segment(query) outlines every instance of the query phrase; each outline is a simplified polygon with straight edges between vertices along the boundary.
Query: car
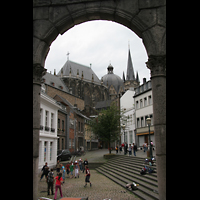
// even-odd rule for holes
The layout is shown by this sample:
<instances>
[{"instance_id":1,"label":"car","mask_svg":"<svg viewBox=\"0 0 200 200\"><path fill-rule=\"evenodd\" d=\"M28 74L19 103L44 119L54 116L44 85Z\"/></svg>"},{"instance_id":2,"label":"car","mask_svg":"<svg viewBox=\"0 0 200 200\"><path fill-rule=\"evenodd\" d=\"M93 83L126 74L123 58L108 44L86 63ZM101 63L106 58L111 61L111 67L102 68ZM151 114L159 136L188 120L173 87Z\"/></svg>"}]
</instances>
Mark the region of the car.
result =
<instances>
[{"instance_id":1,"label":"car","mask_svg":"<svg viewBox=\"0 0 200 200\"><path fill-rule=\"evenodd\" d=\"M65 149L61 150L57 150L57 160L61 161L64 160L69 160L72 156L70 151L68 150L70 149Z\"/></svg>"}]
</instances>

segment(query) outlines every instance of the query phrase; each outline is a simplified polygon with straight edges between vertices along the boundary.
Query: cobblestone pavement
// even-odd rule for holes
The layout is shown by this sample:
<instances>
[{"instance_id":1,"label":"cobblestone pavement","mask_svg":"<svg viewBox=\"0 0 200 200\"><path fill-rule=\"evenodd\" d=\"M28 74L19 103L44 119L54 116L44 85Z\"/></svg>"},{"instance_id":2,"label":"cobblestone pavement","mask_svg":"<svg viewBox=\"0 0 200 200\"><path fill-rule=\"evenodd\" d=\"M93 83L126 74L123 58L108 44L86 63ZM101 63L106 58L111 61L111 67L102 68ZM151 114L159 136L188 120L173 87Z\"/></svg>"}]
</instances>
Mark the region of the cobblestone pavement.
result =
<instances>
[{"instance_id":1,"label":"cobblestone pavement","mask_svg":"<svg viewBox=\"0 0 200 200\"><path fill-rule=\"evenodd\" d=\"M80 174L79 178L73 178L71 179L67 178L67 174L65 175L66 177L65 182L62 187L63 197L88 197L88 200L102 200L107 198L113 200L140 200L140 199L130 192L126 190L112 181L106 177L102 175L95 170L90 170L91 174L90 180L92 184L91 188L88 183L85 189L84 187L85 181L85 173L80 172ZM53 199L55 195L49 195L47 196L47 184L44 176L42 180L43 181L39 181L38 195L38 199L40 197L47 197L51 199ZM59 190L57 194L57 199L60 199L60 195ZM56 175L56 171L54 171L54 175ZM55 183L54 185L54 193L55 191Z\"/></svg>"}]
</instances>

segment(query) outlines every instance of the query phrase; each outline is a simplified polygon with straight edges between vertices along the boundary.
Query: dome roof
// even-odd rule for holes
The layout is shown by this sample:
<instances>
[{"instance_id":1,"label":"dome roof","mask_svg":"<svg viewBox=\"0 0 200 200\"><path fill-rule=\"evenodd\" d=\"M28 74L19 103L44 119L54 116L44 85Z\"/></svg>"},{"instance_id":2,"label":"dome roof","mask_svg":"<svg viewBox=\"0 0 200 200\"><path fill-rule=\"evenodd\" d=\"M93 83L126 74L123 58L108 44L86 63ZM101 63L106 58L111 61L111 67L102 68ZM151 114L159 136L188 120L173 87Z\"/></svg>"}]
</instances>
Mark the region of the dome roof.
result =
<instances>
[{"instance_id":1,"label":"dome roof","mask_svg":"<svg viewBox=\"0 0 200 200\"><path fill-rule=\"evenodd\" d=\"M119 76L114 74L113 71L113 66L110 64L107 69L108 69L108 74L107 74L102 77L103 80L103 84L107 86L108 83L108 87L109 89L111 85L113 85L117 93L119 92L121 85L124 91L124 84L122 80Z\"/></svg>"}]
</instances>

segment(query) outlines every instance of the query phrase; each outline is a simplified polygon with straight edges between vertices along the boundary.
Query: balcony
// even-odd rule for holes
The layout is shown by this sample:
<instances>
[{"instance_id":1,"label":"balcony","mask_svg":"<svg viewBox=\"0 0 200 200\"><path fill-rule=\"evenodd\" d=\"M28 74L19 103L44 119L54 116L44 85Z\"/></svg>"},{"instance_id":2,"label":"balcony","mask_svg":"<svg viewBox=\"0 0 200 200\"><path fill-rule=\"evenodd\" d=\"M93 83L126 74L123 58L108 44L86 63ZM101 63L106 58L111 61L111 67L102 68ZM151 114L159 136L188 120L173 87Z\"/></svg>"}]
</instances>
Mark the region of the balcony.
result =
<instances>
[{"instance_id":1,"label":"balcony","mask_svg":"<svg viewBox=\"0 0 200 200\"><path fill-rule=\"evenodd\" d=\"M51 128L51 132L55 132L55 128Z\"/></svg>"}]
</instances>

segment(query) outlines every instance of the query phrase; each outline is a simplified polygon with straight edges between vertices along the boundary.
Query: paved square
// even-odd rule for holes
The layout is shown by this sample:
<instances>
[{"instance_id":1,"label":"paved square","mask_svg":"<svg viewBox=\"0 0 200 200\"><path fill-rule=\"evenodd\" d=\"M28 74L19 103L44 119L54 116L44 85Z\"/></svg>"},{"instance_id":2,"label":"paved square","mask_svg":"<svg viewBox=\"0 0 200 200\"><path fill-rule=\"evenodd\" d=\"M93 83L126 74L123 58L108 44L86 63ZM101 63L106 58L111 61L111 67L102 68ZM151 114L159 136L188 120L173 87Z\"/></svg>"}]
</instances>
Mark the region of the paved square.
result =
<instances>
[{"instance_id":1,"label":"paved square","mask_svg":"<svg viewBox=\"0 0 200 200\"><path fill-rule=\"evenodd\" d=\"M101 200L105 199L118 200L141 200L133 194L123 188L112 181L106 177L102 175L95 170L90 170L91 174L90 180L92 184L92 188L91 186L90 188L89 183L86 188L84 188L85 180L85 172L84 175L81 171L79 178L74 179L76 178L71 179L67 178L67 173L66 176L64 185L63 183L62 189L63 197L88 197L88 200ZM53 200L54 196L55 195L51 195L47 196L47 184L44 176L41 182L40 182L38 177L39 184L38 193L38 198L41 197L47 197ZM59 190L57 194L57 199L61 199ZM57 174L55 170L54 172L54 176ZM55 191L55 183L54 185L54 193Z\"/></svg>"}]
</instances>

